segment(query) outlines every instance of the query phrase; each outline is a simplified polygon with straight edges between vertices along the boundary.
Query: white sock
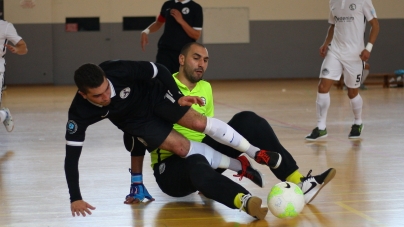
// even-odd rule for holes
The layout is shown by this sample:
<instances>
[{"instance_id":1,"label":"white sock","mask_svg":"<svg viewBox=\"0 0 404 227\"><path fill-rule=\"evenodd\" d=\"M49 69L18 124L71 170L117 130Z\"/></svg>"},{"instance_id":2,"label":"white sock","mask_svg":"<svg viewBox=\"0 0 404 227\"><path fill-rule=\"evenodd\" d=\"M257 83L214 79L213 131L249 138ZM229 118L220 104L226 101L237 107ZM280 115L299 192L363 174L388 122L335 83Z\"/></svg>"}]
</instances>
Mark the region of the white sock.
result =
<instances>
[{"instance_id":1,"label":"white sock","mask_svg":"<svg viewBox=\"0 0 404 227\"><path fill-rule=\"evenodd\" d=\"M354 124L359 125L363 124L362 123L361 113L362 113L363 100L360 95L359 93L355 98L351 99L350 102L354 115Z\"/></svg>"},{"instance_id":2,"label":"white sock","mask_svg":"<svg viewBox=\"0 0 404 227\"><path fill-rule=\"evenodd\" d=\"M188 157L194 154L200 154L204 156L207 160L213 169L220 168L228 169L230 164L230 158L220 153L209 146L203 143L196 142L194 141L190 141L190 149L187 155L185 156Z\"/></svg>"},{"instance_id":3,"label":"white sock","mask_svg":"<svg viewBox=\"0 0 404 227\"><path fill-rule=\"evenodd\" d=\"M1 110L0 111L0 123L4 122L5 118L6 120L7 114L5 111Z\"/></svg>"},{"instance_id":4,"label":"white sock","mask_svg":"<svg viewBox=\"0 0 404 227\"><path fill-rule=\"evenodd\" d=\"M245 153L250 157L250 158L255 159L255 154L258 153L256 152L261 150L259 148L254 146L250 144L250 146ZM245 140L244 137L243 139Z\"/></svg>"},{"instance_id":5,"label":"white sock","mask_svg":"<svg viewBox=\"0 0 404 227\"><path fill-rule=\"evenodd\" d=\"M366 79L369 74L369 70L368 69L364 69L363 72L362 79L361 80L361 84L363 84L364 83Z\"/></svg>"},{"instance_id":6,"label":"white sock","mask_svg":"<svg viewBox=\"0 0 404 227\"><path fill-rule=\"evenodd\" d=\"M205 129L203 133L208 135L217 141L245 153L252 158L254 158L256 152L260 150L260 149L256 147L251 145L247 140L226 123L218 119L214 118L207 117L207 124Z\"/></svg>"},{"instance_id":7,"label":"white sock","mask_svg":"<svg viewBox=\"0 0 404 227\"><path fill-rule=\"evenodd\" d=\"M317 126L319 129L320 130L324 130L326 127L326 120L328 111L330 104L330 97L329 93L324 93L326 94L321 93L317 93L316 107L317 119Z\"/></svg>"},{"instance_id":8,"label":"white sock","mask_svg":"<svg viewBox=\"0 0 404 227\"><path fill-rule=\"evenodd\" d=\"M241 162L239 160L235 159L230 159L230 161L228 169L232 170L236 172L240 171L241 170L242 170Z\"/></svg>"},{"instance_id":9,"label":"white sock","mask_svg":"<svg viewBox=\"0 0 404 227\"><path fill-rule=\"evenodd\" d=\"M240 143L242 136L227 124L219 119L207 117L207 124L204 133L210 136L214 139L226 145L228 145L234 147L240 146ZM241 148L245 151L249 147L244 147L246 148Z\"/></svg>"}]
</instances>

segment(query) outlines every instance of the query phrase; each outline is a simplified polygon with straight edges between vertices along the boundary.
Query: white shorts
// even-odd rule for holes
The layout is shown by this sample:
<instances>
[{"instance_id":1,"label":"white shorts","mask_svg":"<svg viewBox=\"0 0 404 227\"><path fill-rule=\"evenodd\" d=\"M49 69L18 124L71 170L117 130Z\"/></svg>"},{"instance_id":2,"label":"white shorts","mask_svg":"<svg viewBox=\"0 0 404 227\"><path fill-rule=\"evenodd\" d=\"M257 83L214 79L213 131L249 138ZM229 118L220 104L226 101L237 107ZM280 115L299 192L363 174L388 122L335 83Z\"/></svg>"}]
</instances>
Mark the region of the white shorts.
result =
<instances>
[{"instance_id":1,"label":"white shorts","mask_svg":"<svg viewBox=\"0 0 404 227\"><path fill-rule=\"evenodd\" d=\"M360 60L355 61L349 60L351 61L345 61L337 58L332 52L328 51L328 52L322 64L319 78L324 78L337 81L340 80L341 75L344 74L344 81L346 86L350 88L357 88L360 86L364 67L364 62Z\"/></svg>"}]
</instances>

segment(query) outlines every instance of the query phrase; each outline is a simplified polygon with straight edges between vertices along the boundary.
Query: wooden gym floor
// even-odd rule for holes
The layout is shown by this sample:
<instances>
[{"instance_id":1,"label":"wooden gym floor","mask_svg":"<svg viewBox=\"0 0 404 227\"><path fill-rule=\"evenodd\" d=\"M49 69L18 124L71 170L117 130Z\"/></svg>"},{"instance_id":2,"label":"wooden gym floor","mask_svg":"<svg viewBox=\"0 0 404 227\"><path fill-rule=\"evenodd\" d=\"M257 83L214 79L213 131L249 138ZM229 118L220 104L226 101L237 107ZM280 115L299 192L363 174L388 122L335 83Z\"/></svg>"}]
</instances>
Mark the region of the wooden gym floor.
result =
<instances>
[{"instance_id":1,"label":"wooden gym floor","mask_svg":"<svg viewBox=\"0 0 404 227\"><path fill-rule=\"evenodd\" d=\"M278 219L269 212L265 220L257 221L245 213L230 209L195 193L183 198L172 198L161 192L154 180L150 166L149 154L145 158L144 171L145 185L156 201L135 205L126 205L122 202L129 191L130 179L128 171L130 164L130 154L123 148L122 133L107 120L89 127L80 162L80 175L81 191L85 200L97 208L91 216L72 218L70 211L69 197L63 169L65 150L65 127L69 105L76 90L74 86L10 86L4 93L3 106L9 107L15 120L15 130L8 134L2 125L0 129L0 226L55 226L59 227L92 226L154 226L158 227L179 226L224 226L228 227L251 226L345 226L404 226L404 188L403 171L404 151L404 88L385 88L370 85L368 90L360 92L364 100L363 117L365 126L361 140L352 141L347 138L353 118L346 92L333 87L331 91L331 103L327 123L328 137L318 142L305 142L304 138L316 125L316 115L315 106L317 79L311 80L216 81L212 81L217 118L227 121L236 113L243 110L254 111L269 121L281 142L297 160L301 173L305 175L312 168L314 176L333 166L337 171L336 176L302 212L297 218L289 220ZM279 182L266 167L255 164L264 175L266 186L260 189L247 179L239 181L227 170L225 175L246 187L251 193L260 197L265 201L271 186Z\"/></svg>"}]
</instances>

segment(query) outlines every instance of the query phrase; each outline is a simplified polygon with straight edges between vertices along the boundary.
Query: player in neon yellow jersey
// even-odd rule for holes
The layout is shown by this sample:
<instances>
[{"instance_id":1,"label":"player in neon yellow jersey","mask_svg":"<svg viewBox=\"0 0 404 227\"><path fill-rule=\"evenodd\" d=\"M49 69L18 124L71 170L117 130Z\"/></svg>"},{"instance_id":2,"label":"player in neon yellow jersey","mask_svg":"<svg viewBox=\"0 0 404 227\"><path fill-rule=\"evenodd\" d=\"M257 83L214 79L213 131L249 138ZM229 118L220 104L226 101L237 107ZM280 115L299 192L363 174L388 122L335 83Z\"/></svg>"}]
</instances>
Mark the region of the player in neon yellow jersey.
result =
<instances>
[{"instance_id":1,"label":"player in neon yellow jersey","mask_svg":"<svg viewBox=\"0 0 404 227\"><path fill-rule=\"evenodd\" d=\"M206 162L206 159L195 157L196 161L189 158L184 159L172 154L171 152L157 149L151 152L152 166L156 180L159 186L166 194L177 197L187 195L196 191L200 191L207 196L221 202L231 208L241 208L241 198L250 194L243 190L239 189L239 185L221 178L217 178L217 173L225 170L214 171L206 170L202 167L198 167L199 163ZM323 186L331 180L335 174L335 170L331 168L320 175L312 177L311 176L303 177L299 172L295 161L288 151L280 144L274 132L266 120L260 117L254 113L246 111L236 114L233 119L228 123L248 139L254 144L265 147L269 150L273 150L278 152L288 161L284 165L283 160L278 169L271 169L277 177L282 180L287 180L299 184L303 189L305 185L314 185L310 190L310 198L306 201L310 202ZM180 72L173 75L179 88L184 95L198 96L205 100L205 106L193 106L197 111L208 116L213 116L214 111L212 90L210 84L202 79L204 71L203 67L189 67L186 63L186 59L194 57L198 59L202 56L207 56L207 51L201 44L194 43L185 46L180 57ZM242 153L228 146L217 143L210 137L200 133L175 125L174 129L181 133L189 139L204 142L216 150L234 158L239 157ZM134 203L136 199L133 195L129 194L126 199L125 203ZM218 179L224 182L224 186L218 187L213 187L210 185L218 185ZM133 147L141 146L141 142ZM234 189L226 189L231 186ZM224 198L223 202L218 199ZM216 179L211 181L205 179ZM315 185L310 183L315 181Z\"/></svg>"}]
</instances>

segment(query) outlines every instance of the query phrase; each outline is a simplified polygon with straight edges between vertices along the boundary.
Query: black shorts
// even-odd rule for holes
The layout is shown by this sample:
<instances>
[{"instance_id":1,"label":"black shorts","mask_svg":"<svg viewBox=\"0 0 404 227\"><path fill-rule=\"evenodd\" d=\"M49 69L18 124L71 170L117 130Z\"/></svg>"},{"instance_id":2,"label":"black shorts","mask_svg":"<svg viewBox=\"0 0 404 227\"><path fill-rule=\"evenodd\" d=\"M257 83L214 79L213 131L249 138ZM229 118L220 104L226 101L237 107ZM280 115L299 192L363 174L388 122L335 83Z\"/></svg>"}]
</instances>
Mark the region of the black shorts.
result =
<instances>
[{"instance_id":1,"label":"black shorts","mask_svg":"<svg viewBox=\"0 0 404 227\"><path fill-rule=\"evenodd\" d=\"M161 145L167 137L173 128L173 124L177 123L185 114L189 110L190 106L179 106L177 102L173 104L168 98L162 98L156 102L154 106L153 111L149 116L140 118L130 119L126 121L126 125L123 129L124 132L136 137L149 151L153 151Z\"/></svg>"},{"instance_id":2,"label":"black shorts","mask_svg":"<svg viewBox=\"0 0 404 227\"><path fill-rule=\"evenodd\" d=\"M171 50L167 49L159 48L158 51L156 58L156 63L159 63L163 65L169 70L171 74L175 73L179 71L179 63L178 59L180 52L180 51Z\"/></svg>"}]
</instances>

